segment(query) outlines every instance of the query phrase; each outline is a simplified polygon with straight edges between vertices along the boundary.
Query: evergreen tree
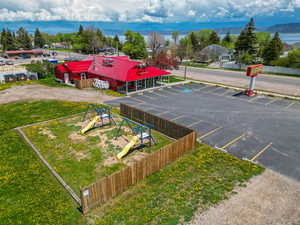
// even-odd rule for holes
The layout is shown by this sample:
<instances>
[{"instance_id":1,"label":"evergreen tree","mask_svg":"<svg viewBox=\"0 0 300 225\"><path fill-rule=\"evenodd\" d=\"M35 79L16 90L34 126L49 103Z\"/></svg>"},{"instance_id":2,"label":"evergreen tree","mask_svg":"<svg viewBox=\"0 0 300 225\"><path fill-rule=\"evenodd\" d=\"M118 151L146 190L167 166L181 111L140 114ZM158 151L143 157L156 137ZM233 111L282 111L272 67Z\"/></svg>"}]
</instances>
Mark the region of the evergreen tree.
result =
<instances>
[{"instance_id":1,"label":"evergreen tree","mask_svg":"<svg viewBox=\"0 0 300 225\"><path fill-rule=\"evenodd\" d=\"M254 22L253 18L252 18L241 32L236 43L236 46L235 46L237 61L242 62L243 62L243 55L247 53L247 57L245 58L249 59L250 57L254 58L257 55L258 51L257 36L256 38Z\"/></svg>"},{"instance_id":2,"label":"evergreen tree","mask_svg":"<svg viewBox=\"0 0 300 225\"><path fill-rule=\"evenodd\" d=\"M199 42L195 33L193 32L190 33L190 38L191 46L193 50L198 50L200 46L199 47Z\"/></svg>"},{"instance_id":3,"label":"evergreen tree","mask_svg":"<svg viewBox=\"0 0 300 225\"><path fill-rule=\"evenodd\" d=\"M79 30L78 31L78 35L82 35L84 31L84 29L82 25L80 24Z\"/></svg>"},{"instance_id":4,"label":"evergreen tree","mask_svg":"<svg viewBox=\"0 0 300 225\"><path fill-rule=\"evenodd\" d=\"M32 47L32 41L30 36L26 30L22 27L17 31L17 35L14 39L16 40L16 45L18 48L27 49L31 49Z\"/></svg>"},{"instance_id":5,"label":"evergreen tree","mask_svg":"<svg viewBox=\"0 0 300 225\"><path fill-rule=\"evenodd\" d=\"M225 42L230 43L232 40L231 36L229 31L228 31L222 41Z\"/></svg>"},{"instance_id":6,"label":"evergreen tree","mask_svg":"<svg viewBox=\"0 0 300 225\"><path fill-rule=\"evenodd\" d=\"M209 45L215 44L219 44L220 43L220 39L216 32L214 31L212 31L209 37Z\"/></svg>"},{"instance_id":7,"label":"evergreen tree","mask_svg":"<svg viewBox=\"0 0 300 225\"><path fill-rule=\"evenodd\" d=\"M265 63L269 64L272 62L270 61L276 60L280 57L280 53L281 55L283 49L283 45L278 32L276 32L273 38L269 44L265 49L263 55L263 57L265 61Z\"/></svg>"},{"instance_id":8,"label":"evergreen tree","mask_svg":"<svg viewBox=\"0 0 300 225\"><path fill-rule=\"evenodd\" d=\"M119 39L118 35L115 35L114 39L113 40L113 47L115 48L122 49L122 45Z\"/></svg>"},{"instance_id":9,"label":"evergreen tree","mask_svg":"<svg viewBox=\"0 0 300 225\"><path fill-rule=\"evenodd\" d=\"M7 50L15 50L16 48L15 34L8 29L6 31Z\"/></svg>"},{"instance_id":10,"label":"evergreen tree","mask_svg":"<svg viewBox=\"0 0 300 225\"><path fill-rule=\"evenodd\" d=\"M38 48L43 48L45 44L45 40L39 29L37 28L34 35L34 46Z\"/></svg>"},{"instance_id":11,"label":"evergreen tree","mask_svg":"<svg viewBox=\"0 0 300 225\"><path fill-rule=\"evenodd\" d=\"M6 51L8 47L7 38L7 34L5 29L3 29L1 33L1 38L0 42L1 42L3 52L4 51Z\"/></svg>"}]
</instances>

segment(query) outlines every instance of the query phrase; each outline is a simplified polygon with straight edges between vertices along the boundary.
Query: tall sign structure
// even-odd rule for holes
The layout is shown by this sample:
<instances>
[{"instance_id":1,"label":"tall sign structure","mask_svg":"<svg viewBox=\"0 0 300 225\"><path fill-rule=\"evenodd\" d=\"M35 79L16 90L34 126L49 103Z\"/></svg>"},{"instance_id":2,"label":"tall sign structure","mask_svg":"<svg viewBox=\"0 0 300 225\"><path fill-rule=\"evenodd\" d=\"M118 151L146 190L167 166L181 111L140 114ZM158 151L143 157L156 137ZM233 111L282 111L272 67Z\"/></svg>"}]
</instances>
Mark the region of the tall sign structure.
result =
<instances>
[{"instance_id":1,"label":"tall sign structure","mask_svg":"<svg viewBox=\"0 0 300 225\"><path fill-rule=\"evenodd\" d=\"M255 87L256 77L263 72L263 65L261 64L256 65L248 66L246 75L251 78L250 79L249 89L246 90L245 93L247 95L250 97L255 95L256 93Z\"/></svg>"}]
</instances>

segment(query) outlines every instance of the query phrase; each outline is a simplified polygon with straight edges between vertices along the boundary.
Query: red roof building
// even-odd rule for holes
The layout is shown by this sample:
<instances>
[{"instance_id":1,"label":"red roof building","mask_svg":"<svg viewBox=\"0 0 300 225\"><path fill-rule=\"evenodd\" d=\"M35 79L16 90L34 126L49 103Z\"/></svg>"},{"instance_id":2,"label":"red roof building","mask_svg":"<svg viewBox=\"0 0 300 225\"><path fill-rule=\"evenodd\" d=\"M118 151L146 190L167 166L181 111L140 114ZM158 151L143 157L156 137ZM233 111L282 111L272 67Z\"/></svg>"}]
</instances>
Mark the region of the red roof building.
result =
<instances>
[{"instance_id":1,"label":"red roof building","mask_svg":"<svg viewBox=\"0 0 300 225\"><path fill-rule=\"evenodd\" d=\"M77 62L71 62L65 63L56 67L55 71L57 79L61 80L67 83L75 80L90 79L97 79L110 82L109 83L110 88L114 90L119 91L127 92L133 90L137 90L158 85L158 81L164 76L169 75L170 73L137 61L130 60L127 56L113 57L93 56L89 56L86 60Z\"/></svg>"},{"instance_id":2,"label":"red roof building","mask_svg":"<svg viewBox=\"0 0 300 225\"><path fill-rule=\"evenodd\" d=\"M6 51L5 54L6 55L9 57L22 56L39 56L43 54L43 50L12 50L10 51Z\"/></svg>"}]
</instances>

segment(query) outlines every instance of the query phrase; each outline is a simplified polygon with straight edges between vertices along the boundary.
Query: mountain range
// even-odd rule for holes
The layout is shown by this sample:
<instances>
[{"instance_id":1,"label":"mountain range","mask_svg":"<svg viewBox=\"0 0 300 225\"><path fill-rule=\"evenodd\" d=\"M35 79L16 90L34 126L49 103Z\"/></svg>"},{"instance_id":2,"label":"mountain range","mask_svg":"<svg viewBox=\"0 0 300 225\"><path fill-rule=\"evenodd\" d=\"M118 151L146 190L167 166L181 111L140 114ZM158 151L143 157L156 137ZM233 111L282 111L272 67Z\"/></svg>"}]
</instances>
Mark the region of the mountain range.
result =
<instances>
[{"instance_id":1,"label":"mountain range","mask_svg":"<svg viewBox=\"0 0 300 225\"><path fill-rule=\"evenodd\" d=\"M66 21L25 21L3 22L0 21L0 29L7 28L15 31L20 27L24 27L32 34L37 27L42 31L53 34L61 32L62 33L76 32L81 24L85 27L91 27L99 28L107 35L112 35L116 34L121 35L128 29L139 32L143 34L147 34L153 31L159 32L163 34L169 34L173 31L179 31L183 34L187 33L192 30L209 29L215 29L219 34L223 34L229 31L234 34L238 34L247 22L248 21L230 22L219 22L199 23L191 22L169 23L136 23L114 22L88 22ZM273 33L277 31L281 33L300 33L300 23L278 24L267 26L264 24L260 23L256 24L257 28L257 31L264 31Z\"/></svg>"}]
</instances>

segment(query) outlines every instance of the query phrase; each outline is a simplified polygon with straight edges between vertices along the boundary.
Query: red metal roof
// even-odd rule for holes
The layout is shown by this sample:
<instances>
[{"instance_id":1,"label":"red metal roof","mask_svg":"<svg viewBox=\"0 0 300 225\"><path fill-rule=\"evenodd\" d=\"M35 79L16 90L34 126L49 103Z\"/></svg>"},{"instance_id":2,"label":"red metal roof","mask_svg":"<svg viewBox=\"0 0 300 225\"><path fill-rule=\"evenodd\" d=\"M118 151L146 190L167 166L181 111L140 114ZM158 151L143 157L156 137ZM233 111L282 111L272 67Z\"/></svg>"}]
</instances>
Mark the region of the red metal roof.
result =
<instances>
[{"instance_id":1,"label":"red metal roof","mask_svg":"<svg viewBox=\"0 0 300 225\"><path fill-rule=\"evenodd\" d=\"M89 73L110 78L116 80L126 82L159 76L171 74L169 72L161 70L157 68L149 66L142 71L136 67L142 62L133 61L128 59L128 57L109 57L95 56L93 62L92 62L88 71ZM102 61L106 59L112 60L111 65L112 66L108 66Z\"/></svg>"},{"instance_id":2,"label":"red metal roof","mask_svg":"<svg viewBox=\"0 0 300 225\"><path fill-rule=\"evenodd\" d=\"M90 60L84 60L86 61L71 62L67 62L63 64L71 73L84 73L88 72L89 68L91 65L92 61Z\"/></svg>"},{"instance_id":3,"label":"red metal roof","mask_svg":"<svg viewBox=\"0 0 300 225\"><path fill-rule=\"evenodd\" d=\"M41 50L14 50L12 51L7 51L4 53L9 54L41 54L44 52Z\"/></svg>"},{"instance_id":4,"label":"red metal roof","mask_svg":"<svg viewBox=\"0 0 300 225\"><path fill-rule=\"evenodd\" d=\"M61 65L63 64L58 64L55 68L55 70L58 70L62 73L68 72L68 71L65 66Z\"/></svg>"}]
</instances>

